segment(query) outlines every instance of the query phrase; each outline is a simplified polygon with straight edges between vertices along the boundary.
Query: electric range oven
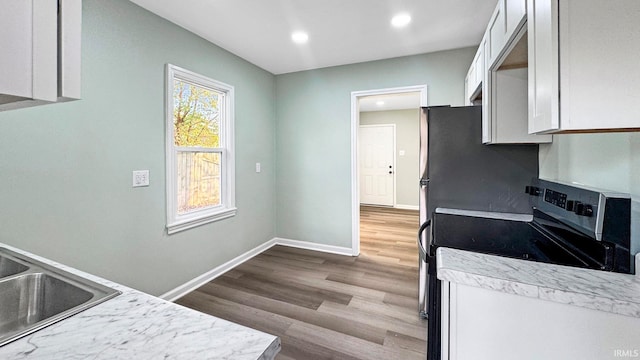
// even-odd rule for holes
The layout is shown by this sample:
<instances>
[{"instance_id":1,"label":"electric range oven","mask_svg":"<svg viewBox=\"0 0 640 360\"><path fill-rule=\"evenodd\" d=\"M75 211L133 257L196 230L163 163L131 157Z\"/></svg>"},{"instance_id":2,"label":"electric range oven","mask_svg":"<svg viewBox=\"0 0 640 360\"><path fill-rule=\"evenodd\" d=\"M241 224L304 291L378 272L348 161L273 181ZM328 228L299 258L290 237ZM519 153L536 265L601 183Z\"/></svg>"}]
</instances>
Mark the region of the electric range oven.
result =
<instances>
[{"instance_id":1,"label":"electric range oven","mask_svg":"<svg viewBox=\"0 0 640 360\"><path fill-rule=\"evenodd\" d=\"M446 247L532 261L631 274L634 270L630 251L630 196L554 182L537 179L524 190L530 195L533 214L510 214L438 208L421 227L417 238L422 260L428 264L428 343L427 360L440 360L441 302L441 282L437 278L435 253L438 247ZM420 239L428 228L428 249L421 248Z\"/></svg>"}]
</instances>

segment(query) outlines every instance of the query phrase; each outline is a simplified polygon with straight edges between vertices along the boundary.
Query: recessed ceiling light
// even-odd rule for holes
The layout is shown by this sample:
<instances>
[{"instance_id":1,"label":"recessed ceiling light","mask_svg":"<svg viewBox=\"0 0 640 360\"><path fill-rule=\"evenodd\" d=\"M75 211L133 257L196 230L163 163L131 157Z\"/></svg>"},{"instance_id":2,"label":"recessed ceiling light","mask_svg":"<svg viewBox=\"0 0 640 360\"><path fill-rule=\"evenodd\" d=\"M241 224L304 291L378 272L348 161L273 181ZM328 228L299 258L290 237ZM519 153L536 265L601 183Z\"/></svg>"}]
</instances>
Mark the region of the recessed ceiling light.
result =
<instances>
[{"instance_id":1,"label":"recessed ceiling light","mask_svg":"<svg viewBox=\"0 0 640 360\"><path fill-rule=\"evenodd\" d=\"M394 27L400 28L405 26L409 24L411 21L411 17L409 14L405 13L401 13L396 15L392 18L391 23Z\"/></svg>"},{"instance_id":2,"label":"recessed ceiling light","mask_svg":"<svg viewBox=\"0 0 640 360\"><path fill-rule=\"evenodd\" d=\"M292 32L291 38L295 43L302 44L307 42L308 40L308 34L304 32L298 31L293 33Z\"/></svg>"},{"instance_id":3,"label":"recessed ceiling light","mask_svg":"<svg viewBox=\"0 0 640 360\"><path fill-rule=\"evenodd\" d=\"M380 106L384 105L384 101L378 101L377 100L376 105Z\"/></svg>"}]
</instances>

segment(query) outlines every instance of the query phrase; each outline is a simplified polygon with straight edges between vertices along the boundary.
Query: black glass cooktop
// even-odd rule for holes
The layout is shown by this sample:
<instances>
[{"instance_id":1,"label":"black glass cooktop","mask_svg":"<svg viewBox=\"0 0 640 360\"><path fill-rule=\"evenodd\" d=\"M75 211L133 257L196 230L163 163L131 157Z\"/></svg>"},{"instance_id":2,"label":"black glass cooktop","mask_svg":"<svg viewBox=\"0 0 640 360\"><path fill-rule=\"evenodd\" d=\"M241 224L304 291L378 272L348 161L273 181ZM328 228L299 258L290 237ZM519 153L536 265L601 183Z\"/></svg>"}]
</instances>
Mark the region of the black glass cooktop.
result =
<instances>
[{"instance_id":1,"label":"black glass cooktop","mask_svg":"<svg viewBox=\"0 0 640 360\"><path fill-rule=\"evenodd\" d=\"M606 244L592 240L581 235L569 228L544 217L544 214L538 214L534 222L519 221L435 213L433 219L433 237L429 251L433 257L436 247L445 247L521 259L572 266L608 270L606 265L610 256Z\"/></svg>"},{"instance_id":2,"label":"black glass cooktop","mask_svg":"<svg viewBox=\"0 0 640 360\"><path fill-rule=\"evenodd\" d=\"M531 243L534 230L528 222L506 220L435 213L433 224L433 239L432 244L436 247L446 247L518 258L529 258L533 250Z\"/></svg>"}]
</instances>

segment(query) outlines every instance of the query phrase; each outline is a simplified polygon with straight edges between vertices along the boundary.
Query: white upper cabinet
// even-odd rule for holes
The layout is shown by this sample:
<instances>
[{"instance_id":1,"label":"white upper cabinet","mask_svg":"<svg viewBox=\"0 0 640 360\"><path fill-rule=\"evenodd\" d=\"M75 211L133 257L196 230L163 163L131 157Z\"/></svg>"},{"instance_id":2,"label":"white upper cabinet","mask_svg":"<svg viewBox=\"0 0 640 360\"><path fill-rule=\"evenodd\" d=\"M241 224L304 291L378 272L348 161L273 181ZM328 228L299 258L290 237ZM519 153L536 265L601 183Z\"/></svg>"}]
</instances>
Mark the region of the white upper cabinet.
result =
<instances>
[{"instance_id":1,"label":"white upper cabinet","mask_svg":"<svg viewBox=\"0 0 640 360\"><path fill-rule=\"evenodd\" d=\"M76 99L80 97L80 72L81 0L2 0L0 15L0 54L0 111L26 107L66 100Z\"/></svg>"},{"instance_id":2,"label":"white upper cabinet","mask_svg":"<svg viewBox=\"0 0 640 360\"><path fill-rule=\"evenodd\" d=\"M547 143L552 141L552 136L546 135L529 134L528 127L528 67L526 17L526 4L524 0L500 0L490 21L483 42L480 47L485 53L485 65L482 95L483 114L482 139L483 143L488 144Z\"/></svg>"},{"instance_id":3,"label":"white upper cabinet","mask_svg":"<svg viewBox=\"0 0 640 360\"><path fill-rule=\"evenodd\" d=\"M57 94L57 0L26 1L22 0L3 0L0 15L0 57L0 106L18 101L33 99L48 102L56 101Z\"/></svg>"},{"instance_id":4,"label":"white upper cabinet","mask_svg":"<svg viewBox=\"0 0 640 360\"><path fill-rule=\"evenodd\" d=\"M637 63L640 58L640 0L618 0L614 2L597 0L528 0L528 11L529 110L529 133L621 131L640 128L640 118L637 105L640 94L640 68Z\"/></svg>"}]
</instances>

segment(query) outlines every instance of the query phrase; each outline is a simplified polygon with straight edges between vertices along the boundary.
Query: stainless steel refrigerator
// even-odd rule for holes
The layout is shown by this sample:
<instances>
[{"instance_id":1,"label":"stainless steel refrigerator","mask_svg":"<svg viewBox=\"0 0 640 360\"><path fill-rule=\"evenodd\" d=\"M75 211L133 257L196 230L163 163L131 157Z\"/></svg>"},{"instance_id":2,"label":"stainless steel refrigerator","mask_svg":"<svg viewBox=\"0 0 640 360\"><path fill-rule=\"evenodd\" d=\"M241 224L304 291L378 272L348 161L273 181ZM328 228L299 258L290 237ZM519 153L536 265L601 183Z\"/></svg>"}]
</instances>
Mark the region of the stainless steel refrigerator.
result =
<instances>
[{"instance_id":1,"label":"stainless steel refrigerator","mask_svg":"<svg viewBox=\"0 0 640 360\"><path fill-rule=\"evenodd\" d=\"M430 219L436 207L469 210L528 214L532 213L528 197L524 190L531 180L538 177L538 145L523 144L511 145L483 145L481 140L482 125L481 106L455 107L423 107L420 120L420 225ZM435 260L421 257L419 264L420 277L419 288L419 312L422 317L428 318L428 298L429 294L428 273L429 262L435 267ZM428 250L428 230L420 238L421 245Z\"/></svg>"}]
</instances>

